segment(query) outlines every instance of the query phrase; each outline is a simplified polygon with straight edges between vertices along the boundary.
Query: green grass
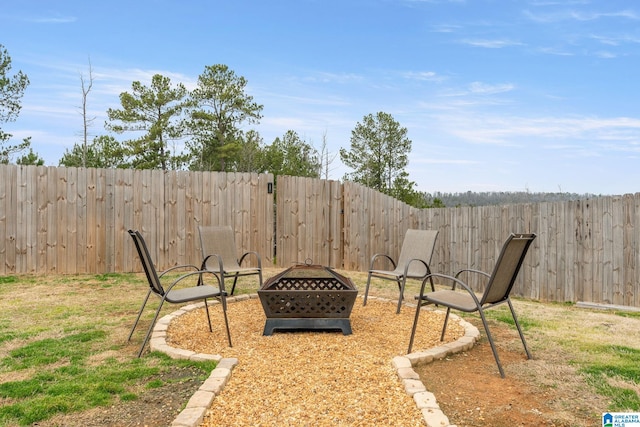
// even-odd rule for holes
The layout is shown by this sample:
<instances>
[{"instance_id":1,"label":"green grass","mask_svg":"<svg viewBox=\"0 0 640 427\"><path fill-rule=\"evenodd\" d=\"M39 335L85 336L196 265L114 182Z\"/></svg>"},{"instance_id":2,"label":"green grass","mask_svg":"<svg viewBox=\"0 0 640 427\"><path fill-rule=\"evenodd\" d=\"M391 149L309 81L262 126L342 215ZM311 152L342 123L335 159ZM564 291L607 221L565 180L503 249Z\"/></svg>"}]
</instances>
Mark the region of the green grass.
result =
<instances>
[{"instance_id":1,"label":"green grass","mask_svg":"<svg viewBox=\"0 0 640 427\"><path fill-rule=\"evenodd\" d=\"M615 311L617 312L613 312L618 316L622 317L631 318L640 319L640 312L635 312L627 311L629 312Z\"/></svg>"},{"instance_id":2,"label":"green grass","mask_svg":"<svg viewBox=\"0 0 640 427\"><path fill-rule=\"evenodd\" d=\"M87 358L91 353L91 344L98 340L103 340L105 336L105 331L94 330L68 335L57 339L49 338L31 342L10 352L8 357L0 360L0 366L12 370L17 370L31 368L37 368L67 360L71 364L75 364Z\"/></svg>"},{"instance_id":3,"label":"green grass","mask_svg":"<svg viewBox=\"0 0 640 427\"><path fill-rule=\"evenodd\" d=\"M491 318L495 320L506 324L515 328L515 323L511 314L508 309L505 308L501 310L489 310L485 311L487 318ZM528 317L518 316L518 321L520 325L523 330L528 330L537 327L542 326L540 322L532 318Z\"/></svg>"},{"instance_id":4,"label":"green grass","mask_svg":"<svg viewBox=\"0 0 640 427\"><path fill-rule=\"evenodd\" d=\"M145 390L159 388L171 383L163 374L172 369L189 368L195 378L203 382L215 367L215 362L197 362L171 359L162 353L149 353L140 358L136 357L137 350L158 302L153 300L130 344L125 339L146 292L143 276L131 274L103 274L97 275L38 277L0 277L0 402L0 426L32 425L60 414L67 414L136 400ZM176 306L167 305L163 313L175 310Z\"/></svg>"},{"instance_id":5,"label":"green grass","mask_svg":"<svg viewBox=\"0 0 640 427\"><path fill-rule=\"evenodd\" d=\"M640 398L637 391L625 384L640 384L640 349L616 345L607 345L597 346L593 345L587 349L590 355L589 360L581 363L580 371L587 376L590 384L597 389L599 393L611 399L611 410L624 411L640 411Z\"/></svg>"},{"instance_id":6,"label":"green grass","mask_svg":"<svg viewBox=\"0 0 640 427\"><path fill-rule=\"evenodd\" d=\"M3 425L16 420L20 425L28 425L48 418L58 413L68 413L111 404L117 400L128 401L137 399L137 394L131 391L137 384L144 383L150 388L156 388L163 385L162 381L152 378L166 368L176 363L183 365L187 363L202 370L200 379L204 380L207 374L216 366L211 362L177 362L154 352L145 358L119 362L111 359L98 366L88 366L86 358L90 353L80 356L81 350L67 365L54 368L42 358L36 357L29 358L33 363L32 367L46 368L36 370L33 375L26 379L0 384L0 396L12 403L0 407L0 421ZM26 369L26 363L21 366Z\"/></svg>"}]
</instances>

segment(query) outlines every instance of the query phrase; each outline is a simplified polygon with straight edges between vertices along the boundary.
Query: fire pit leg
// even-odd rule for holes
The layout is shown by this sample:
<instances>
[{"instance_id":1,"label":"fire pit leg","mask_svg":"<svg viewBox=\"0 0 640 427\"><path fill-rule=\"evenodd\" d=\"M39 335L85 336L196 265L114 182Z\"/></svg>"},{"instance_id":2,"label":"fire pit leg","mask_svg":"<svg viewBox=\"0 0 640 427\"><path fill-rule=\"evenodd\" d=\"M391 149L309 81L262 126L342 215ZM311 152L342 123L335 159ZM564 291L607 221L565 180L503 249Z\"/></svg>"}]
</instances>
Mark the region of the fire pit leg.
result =
<instances>
[{"instance_id":1,"label":"fire pit leg","mask_svg":"<svg viewBox=\"0 0 640 427\"><path fill-rule=\"evenodd\" d=\"M274 318L270 319L268 318L265 323L263 335L268 336L272 335L275 329L290 330L316 330L320 329L329 330L341 330L344 336L352 334L352 331L349 319L339 318Z\"/></svg>"}]
</instances>

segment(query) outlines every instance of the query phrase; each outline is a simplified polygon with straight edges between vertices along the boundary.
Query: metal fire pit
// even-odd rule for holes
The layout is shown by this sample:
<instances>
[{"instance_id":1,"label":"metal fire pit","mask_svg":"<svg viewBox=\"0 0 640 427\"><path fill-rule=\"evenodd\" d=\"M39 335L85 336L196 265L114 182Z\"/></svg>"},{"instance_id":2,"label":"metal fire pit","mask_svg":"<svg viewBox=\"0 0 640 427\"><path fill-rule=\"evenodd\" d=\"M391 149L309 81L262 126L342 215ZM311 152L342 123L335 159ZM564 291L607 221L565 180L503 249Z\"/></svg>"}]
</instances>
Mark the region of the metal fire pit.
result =
<instances>
[{"instance_id":1,"label":"metal fire pit","mask_svg":"<svg viewBox=\"0 0 640 427\"><path fill-rule=\"evenodd\" d=\"M275 329L340 329L345 336L352 333L349 317L351 312L358 292L350 279L339 274L330 268L317 265L304 264L294 266L267 280L259 290L258 294L267 318L264 329L263 335L271 335Z\"/></svg>"}]
</instances>

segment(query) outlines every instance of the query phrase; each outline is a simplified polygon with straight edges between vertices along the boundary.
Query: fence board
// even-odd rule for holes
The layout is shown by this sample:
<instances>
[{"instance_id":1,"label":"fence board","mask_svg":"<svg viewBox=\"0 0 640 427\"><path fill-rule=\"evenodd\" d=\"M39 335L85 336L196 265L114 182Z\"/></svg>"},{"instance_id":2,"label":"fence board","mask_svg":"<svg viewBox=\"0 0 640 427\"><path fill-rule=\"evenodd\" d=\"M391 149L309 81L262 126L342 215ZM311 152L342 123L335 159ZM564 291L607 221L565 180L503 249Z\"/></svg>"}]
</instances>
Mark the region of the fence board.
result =
<instances>
[{"instance_id":1,"label":"fence board","mask_svg":"<svg viewBox=\"0 0 640 427\"><path fill-rule=\"evenodd\" d=\"M58 215L57 209L58 209L57 197L58 175L59 170L54 167L47 167L46 172L47 200L47 212L44 226L46 231L46 269L41 271L48 273L56 273L58 268L57 250L58 244L57 240L58 236L57 224L56 219Z\"/></svg>"},{"instance_id":2,"label":"fence board","mask_svg":"<svg viewBox=\"0 0 640 427\"><path fill-rule=\"evenodd\" d=\"M65 233L67 243L65 250L62 255L66 262L66 267L65 272L73 274L78 273L77 266L77 234L78 218L77 214L78 194L78 172L77 168L70 168L67 170L66 185L66 218L61 218L62 222L61 226L67 225Z\"/></svg>"},{"instance_id":3,"label":"fence board","mask_svg":"<svg viewBox=\"0 0 640 427\"><path fill-rule=\"evenodd\" d=\"M75 272L80 272L89 271L87 267L88 265L87 253L88 249L87 242L87 230L89 217L87 210L87 185L88 171L84 174L82 169L78 169L76 176L76 202L74 208L77 218L76 227ZM90 212L89 214L93 214L95 212Z\"/></svg>"},{"instance_id":4,"label":"fence board","mask_svg":"<svg viewBox=\"0 0 640 427\"><path fill-rule=\"evenodd\" d=\"M633 272L629 273L630 278L629 280L632 285L633 291L633 298L629 302L630 306L640 306L640 265L638 265L640 260L640 237L638 236L640 225L640 193L636 193L633 198L634 213L631 219L632 229L631 235L633 239L631 245L633 249L631 256L634 265Z\"/></svg>"},{"instance_id":5,"label":"fence board","mask_svg":"<svg viewBox=\"0 0 640 427\"><path fill-rule=\"evenodd\" d=\"M635 201L633 195L628 194L623 196L623 267L623 272L624 276L623 283L623 305L633 305L635 300L635 274L636 264L635 249L637 245L635 237L634 223L635 215Z\"/></svg>"},{"instance_id":6,"label":"fence board","mask_svg":"<svg viewBox=\"0 0 640 427\"><path fill-rule=\"evenodd\" d=\"M79 210L84 210L86 218L85 224L82 228L85 238L85 244L84 253L86 254L85 267L81 269L90 273L95 273L98 261L97 257L95 239L97 238L96 233L99 226L97 203L98 193L97 195L96 169L87 169L85 174L86 178L86 198L84 202L84 206ZM81 247L78 252L83 252Z\"/></svg>"},{"instance_id":7,"label":"fence board","mask_svg":"<svg viewBox=\"0 0 640 427\"><path fill-rule=\"evenodd\" d=\"M20 271L29 272L29 268L26 261L27 255L27 241L29 237L29 225L28 220L26 217L28 210L27 206L29 202L26 187L27 187L26 168L20 168L17 176L18 182L17 194L18 200L17 223L17 227L23 231L23 232L17 235L15 243L16 251L16 271Z\"/></svg>"},{"instance_id":8,"label":"fence board","mask_svg":"<svg viewBox=\"0 0 640 427\"><path fill-rule=\"evenodd\" d=\"M624 230L623 197L614 197L612 206L613 226L613 293L612 303L618 305L624 305L624 275L623 271L624 265Z\"/></svg>"},{"instance_id":9,"label":"fence board","mask_svg":"<svg viewBox=\"0 0 640 427\"><path fill-rule=\"evenodd\" d=\"M18 272L16 264L17 240L16 234L18 229L17 216L17 168L3 168L3 182L5 182L4 197L0 200L5 206L0 208L4 210L4 214L0 217L4 225L3 230L4 237L2 241L4 247L0 249L0 255L3 255L4 259L2 263L2 268L3 274L12 274Z\"/></svg>"}]
</instances>

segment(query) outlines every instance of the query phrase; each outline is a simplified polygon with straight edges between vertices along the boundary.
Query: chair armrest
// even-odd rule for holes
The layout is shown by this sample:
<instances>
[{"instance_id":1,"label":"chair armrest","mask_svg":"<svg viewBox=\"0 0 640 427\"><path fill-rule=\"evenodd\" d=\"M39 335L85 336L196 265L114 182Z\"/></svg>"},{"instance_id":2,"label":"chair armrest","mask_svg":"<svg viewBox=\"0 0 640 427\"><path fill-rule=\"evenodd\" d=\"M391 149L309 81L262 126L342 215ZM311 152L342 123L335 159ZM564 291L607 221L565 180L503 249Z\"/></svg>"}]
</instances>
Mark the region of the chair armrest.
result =
<instances>
[{"instance_id":1,"label":"chair armrest","mask_svg":"<svg viewBox=\"0 0 640 427\"><path fill-rule=\"evenodd\" d=\"M202 281L202 276L206 274L210 274L216 278L220 292L226 294L226 291L224 287L224 282L220 280L220 278L213 272L209 270L199 270L190 272L180 276L173 281L165 290L165 293L167 293L175 286L180 282L185 279L192 276L199 275L197 287L204 284L203 279Z\"/></svg>"},{"instance_id":2,"label":"chair armrest","mask_svg":"<svg viewBox=\"0 0 640 427\"><path fill-rule=\"evenodd\" d=\"M405 279L407 277L410 265L414 262L422 263L425 267L428 275L432 274L429 266L428 263L421 259L414 258L414 259L409 260L405 266L404 271L404 275Z\"/></svg>"},{"instance_id":3,"label":"chair armrest","mask_svg":"<svg viewBox=\"0 0 640 427\"><path fill-rule=\"evenodd\" d=\"M387 259L391 263L393 267L391 270L395 270L396 266L396 264L392 258L388 255L380 253L378 253L373 255L370 261L370 266L369 271L374 270L374 264L377 258L382 257Z\"/></svg>"},{"instance_id":4,"label":"chair armrest","mask_svg":"<svg viewBox=\"0 0 640 427\"><path fill-rule=\"evenodd\" d=\"M463 270L459 270L455 275L456 279L457 278L463 273L474 273L478 274L483 275L488 278L490 278L490 274L486 273L486 272L474 269L461 269Z\"/></svg>"},{"instance_id":5,"label":"chair armrest","mask_svg":"<svg viewBox=\"0 0 640 427\"><path fill-rule=\"evenodd\" d=\"M251 255L255 256L256 259L258 264L258 269L262 269L261 262L261 258L257 251L248 251L241 256L238 262L239 265L242 265L242 263L245 258L246 257Z\"/></svg>"},{"instance_id":6,"label":"chair armrest","mask_svg":"<svg viewBox=\"0 0 640 427\"><path fill-rule=\"evenodd\" d=\"M482 271L475 269L461 269L463 270L459 270L455 275L455 279L459 279L460 275L464 273L472 273L480 275L486 277L488 280L491 276L491 275L483 271ZM484 289L486 286L486 282L483 287Z\"/></svg>"},{"instance_id":7,"label":"chair armrest","mask_svg":"<svg viewBox=\"0 0 640 427\"><path fill-rule=\"evenodd\" d=\"M210 258L214 258L218 260L219 270L221 274L224 272L223 261L221 256L217 254L211 254L206 256L203 260L200 270L203 271L207 271L206 266L207 262Z\"/></svg>"},{"instance_id":8,"label":"chair armrest","mask_svg":"<svg viewBox=\"0 0 640 427\"><path fill-rule=\"evenodd\" d=\"M163 277L166 273L179 269L192 268L197 271L200 269L197 266L189 264L190 265L181 265L172 267L166 270L159 274L159 278Z\"/></svg>"}]
</instances>

